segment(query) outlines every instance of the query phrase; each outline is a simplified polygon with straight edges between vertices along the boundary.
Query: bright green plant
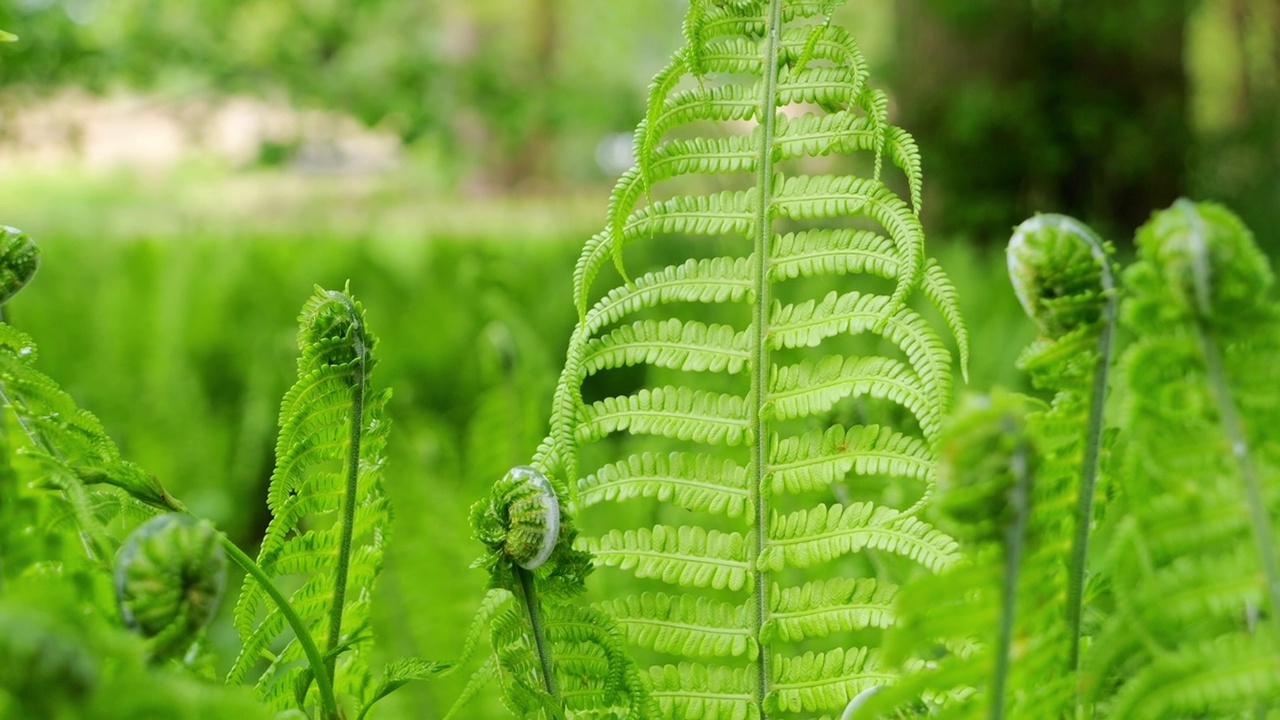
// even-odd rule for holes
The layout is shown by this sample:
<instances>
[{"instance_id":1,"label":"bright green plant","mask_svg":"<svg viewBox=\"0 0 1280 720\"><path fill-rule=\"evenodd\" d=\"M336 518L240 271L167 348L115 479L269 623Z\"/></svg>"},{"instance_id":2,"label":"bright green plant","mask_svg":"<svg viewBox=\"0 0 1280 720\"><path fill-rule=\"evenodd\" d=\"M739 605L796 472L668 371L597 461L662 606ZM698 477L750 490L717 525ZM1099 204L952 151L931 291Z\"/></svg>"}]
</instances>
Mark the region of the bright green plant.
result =
<instances>
[{"instance_id":1,"label":"bright green plant","mask_svg":"<svg viewBox=\"0 0 1280 720\"><path fill-rule=\"evenodd\" d=\"M376 683L370 671L369 605L391 514L379 485L386 428L381 409L389 393L368 392L374 342L357 304L345 293L318 291L301 314L299 380L282 403L280 442L269 497L273 517L257 563L206 522L195 522L155 478L123 458L98 421L34 368L34 344L8 325L0 325L0 394L25 438L24 461L32 467L10 472L0 493L0 515L14 515L20 508L29 517L5 526L29 529L22 538L6 531L0 544L0 571L16 580L56 558L60 566L76 556L64 538L77 537L82 581L115 588L106 595L118 600L123 623L147 639L147 657L154 663L174 658L189 666L201 654L201 632L221 597L223 568L228 557L247 572L236 619L245 645L227 680L238 685L264 656L270 661L257 682L258 695L277 711L315 707L316 716L330 720L356 713L363 719L374 703L408 681L436 674L448 666L409 658L389 664ZM0 274L8 298L36 272L38 251L25 235L6 228L0 241ZM170 511L135 529L116 556L119 532L154 513L155 507ZM302 575L302 584L287 597L275 583ZM17 484L19 475L29 476L37 494L22 493ZM271 647L287 626L292 635L280 649ZM31 533L33 517L53 529Z\"/></svg>"},{"instance_id":2,"label":"bright green plant","mask_svg":"<svg viewBox=\"0 0 1280 720\"><path fill-rule=\"evenodd\" d=\"M531 465L568 493L561 503L587 520L599 503L657 498L645 527L613 527L577 542L601 564L665 583L662 591L628 592L599 606L613 615L640 657L652 659L645 678L662 716L765 717L794 712L840 712L862 689L886 682L891 673L879 665L873 643L843 639L873 635L888 622L895 579L911 574L916 564L936 571L955 560L956 543L915 516L933 488L933 441L951 395L951 354L910 300L919 292L940 312L967 354L964 331L947 276L925 256L918 210L921 179L918 154L910 135L886 122L886 96L866 84L866 67L849 33L830 24L831 2L692 2L685 28L688 43L654 79L647 115L636 131L637 164L615 188L606 229L587 243L574 276L579 317L555 397L549 435ZM629 277L624 247L660 235L709 247L688 260ZM642 390L593 400L586 389L596 378L633 365L649 370ZM866 278L865 289L784 303L808 278ZM817 158L867 153L868 175L814 173L809 168ZM878 574L864 558L860 578L831 578L817 570L862 550L886 569ZM853 402L873 404L885 423L834 423L828 415ZM858 503L819 503L846 476L871 478ZM884 157L903 170L911 201L900 198L880 177ZM601 293L594 286L612 259L623 282ZM609 461L615 434L638 436L620 460ZM846 340L882 339L893 351L851 350ZM567 707L546 682L551 710ZM689 525L669 524L676 508ZM555 676L556 653L546 663Z\"/></svg>"},{"instance_id":3,"label":"bright green plant","mask_svg":"<svg viewBox=\"0 0 1280 720\"><path fill-rule=\"evenodd\" d=\"M1123 419L1126 437L1101 570L1108 579L1112 606L1084 660L1087 697L1112 718L1219 717L1264 717L1275 710L1280 692L1280 628L1275 613L1280 604L1280 572L1277 568L1275 534L1280 408L1277 404L1277 353L1280 349L1280 309L1269 296L1274 276L1247 229L1224 207L1181 201L1156 215L1137 232L1138 261L1123 275L1128 292L1121 319L1137 337L1119 361L1125 387Z\"/></svg>"}]
</instances>

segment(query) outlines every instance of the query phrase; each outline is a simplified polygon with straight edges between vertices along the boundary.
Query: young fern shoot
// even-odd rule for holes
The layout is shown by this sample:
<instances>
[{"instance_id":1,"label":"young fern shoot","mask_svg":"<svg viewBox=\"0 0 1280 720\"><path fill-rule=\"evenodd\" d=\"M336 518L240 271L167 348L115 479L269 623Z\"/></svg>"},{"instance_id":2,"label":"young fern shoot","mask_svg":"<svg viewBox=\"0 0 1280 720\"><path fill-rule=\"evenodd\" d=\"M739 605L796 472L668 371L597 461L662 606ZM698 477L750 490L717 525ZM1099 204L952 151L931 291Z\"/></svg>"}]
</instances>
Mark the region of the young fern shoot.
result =
<instances>
[{"instance_id":1,"label":"young fern shoot","mask_svg":"<svg viewBox=\"0 0 1280 720\"><path fill-rule=\"evenodd\" d=\"M1154 215L1137 235L1138 259L1124 274L1128 294L1121 317L1136 338L1122 356L1128 434L1114 506L1126 511L1108 511L1104 571L1109 574L1115 607L1083 659L1089 697L1112 718L1159 718L1179 716L1245 717L1274 710L1280 693L1280 629L1276 616L1274 541L1275 495L1261 488L1262 479L1276 480L1280 418L1275 389L1280 383L1280 307L1268 297L1274 280L1265 258L1240 220L1219 205L1181 202Z\"/></svg>"},{"instance_id":2,"label":"young fern shoot","mask_svg":"<svg viewBox=\"0 0 1280 720\"><path fill-rule=\"evenodd\" d=\"M362 309L345 293L318 290L304 307L300 318L298 380L282 401L276 468L267 494L272 517L256 563L263 576L246 575L234 618L244 646L228 676L228 682L243 682L263 657L270 662L256 684L261 697L277 711L310 705L312 678L319 681L321 696L330 682L335 693L365 705L376 699L367 660L372 641L368 631L371 591L381 568L391 511L380 482L388 424L382 413L389 391L373 392L368 387L374 339L365 326ZM267 601L271 583L288 576L301 576L301 586L290 595L288 603L324 648L323 668L314 667L297 638L290 639L278 653L267 650L286 626L281 606ZM326 716L334 712L331 698L320 698Z\"/></svg>"},{"instance_id":3,"label":"young fern shoot","mask_svg":"<svg viewBox=\"0 0 1280 720\"><path fill-rule=\"evenodd\" d=\"M586 534L577 542L600 565L632 572L644 592L627 591L600 606L613 615L640 657L653 659L646 680L663 717L766 718L841 712L860 691L888 680L872 642L848 641L849 636L873 638L889 621L896 576L946 567L956 558L956 543L915 516L934 486L932 444L951 396L951 354L930 324L908 303L920 294L941 313L966 360L967 340L949 279L925 254L918 212L921 179L918 152L909 134L887 123L887 96L866 84L866 65L850 34L829 22L836 2L694 0L685 25L687 43L653 80L646 117L635 131L636 164L614 187L605 229L586 244L576 269L574 295L579 314L553 404L550 434L530 465L567 490L566 505L589 520L596 504L656 498L651 525ZM681 240L681 261L631 275L625 248L661 236ZM649 382L636 393L592 399L592 388L627 366L644 367ZM857 402L875 405L886 422L833 423L829 415ZM826 156L865 158L867 176L816 171ZM856 568L861 577L806 581L810 570L834 563ZM833 485L845 479L867 479L856 502L832 502ZM910 199L899 197L880 176L888 163L903 170ZM839 278L842 289L816 298L806 277L819 284ZM612 259L620 284L596 289ZM630 446L614 442L622 434L636 437ZM888 570L878 578L868 557ZM625 457L608 461L620 446Z\"/></svg>"},{"instance_id":4,"label":"young fern shoot","mask_svg":"<svg viewBox=\"0 0 1280 720\"><path fill-rule=\"evenodd\" d=\"M1069 497L1074 485L1077 500L1065 598L1069 647L1065 666L1073 675L1078 669L1089 537L1094 518L1094 497L1102 459L1103 422L1119 297L1112 271L1111 248L1084 224L1067 216L1048 214L1030 218L1016 229L1007 248L1009 274L1019 301L1039 327L1042 336L1019 357L1018 368L1030 371L1034 386L1056 392L1050 409L1042 416L1038 431L1049 449L1040 480L1039 506L1047 513L1057 512L1056 504Z\"/></svg>"},{"instance_id":5,"label":"young fern shoot","mask_svg":"<svg viewBox=\"0 0 1280 720\"><path fill-rule=\"evenodd\" d=\"M491 603L487 601L477 619L495 618L490 632L497 667L504 678L504 702L518 717L610 717L649 718L657 712L631 659L626 655L624 639L611 617L596 609L575 605L585 589L584 580L592 569L589 555L572 547L578 534L571 517L564 512L554 485L533 467L523 466L514 468L494 486L489 498L473 505L471 521L476 536L489 550L476 564L489 572ZM486 679L486 665L471 679L474 688ZM514 607L505 607L507 597L512 598ZM460 702L470 699L466 692Z\"/></svg>"}]
</instances>

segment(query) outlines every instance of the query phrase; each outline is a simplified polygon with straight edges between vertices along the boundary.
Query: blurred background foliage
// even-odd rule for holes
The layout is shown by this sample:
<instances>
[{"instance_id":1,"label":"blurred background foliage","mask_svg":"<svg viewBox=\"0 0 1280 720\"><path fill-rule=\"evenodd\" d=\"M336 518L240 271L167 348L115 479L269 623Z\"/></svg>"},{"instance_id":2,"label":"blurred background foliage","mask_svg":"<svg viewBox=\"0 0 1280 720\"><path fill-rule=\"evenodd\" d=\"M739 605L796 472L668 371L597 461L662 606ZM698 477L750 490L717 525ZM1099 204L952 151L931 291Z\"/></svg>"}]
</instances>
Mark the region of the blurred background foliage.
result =
<instances>
[{"instance_id":1,"label":"blurred background foliage","mask_svg":"<svg viewBox=\"0 0 1280 720\"><path fill-rule=\"evenodd\" d=\"M381 341L377 382L393 388L390 487L398 519L380 594L379 634L388 654L451 658L483 590L481 573L465 570L480 548L467 539L466 509L506 467L525 462L544 433L550 396L574 319L569 283L577 250L602 221L611 181L629 160L630 132L642 113L647 81L680 42L681 0L0 0L0 26L21 40L0 45L0 221L28 231L45 250L41 275L6 308L6 318L40 342L40 366L104 421L125 452L244 545L254 546L267 520L265 500L279 399L293 377L295 314L314 284L353 287ZM926 222L932 250L955 280L974 336L971 387L1020 386L1012 360L1033 334L1004 280L1003 246L1013 225L1037 210L1077 214L1123 246L1147 215L1183 194L1223 202L1238 210L1273 257L1280 252L1280 0L876 0L848 3L836 18L857 35L897 123L914 132L924 153ZM462 688L459 678L412 687L387 701L386 717L438 717ZM229 659L234 635L224 622L213 637ZM636 265L661 262L671 248L653 247ZM497 716L491 697L472 716Z\"/></svg>"}]
</instances>

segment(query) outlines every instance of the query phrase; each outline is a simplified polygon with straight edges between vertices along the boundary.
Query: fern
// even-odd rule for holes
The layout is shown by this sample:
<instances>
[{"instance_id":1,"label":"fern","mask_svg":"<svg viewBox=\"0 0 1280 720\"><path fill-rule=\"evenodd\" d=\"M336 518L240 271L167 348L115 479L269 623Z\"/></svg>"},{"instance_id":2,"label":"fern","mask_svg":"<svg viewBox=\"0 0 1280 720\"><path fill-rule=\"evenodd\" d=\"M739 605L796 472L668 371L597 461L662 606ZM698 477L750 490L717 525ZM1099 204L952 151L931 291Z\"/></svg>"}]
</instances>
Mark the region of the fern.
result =
<instances>
[{"instance_id":1,"label":"fern","mask_svg":"<svg viewBox=\"0 0 1280 720\"><path fill-rule=\"evenodd\" d=\"M946 567L956 558L956 543L915 516L933 486L931 447L951 395L951 353L910 299L922 294L944 318L967 361L967 340L950 281L922 249L919 154L909 134L887 123L885 95L866 84L866 66L851 36L828 21L837 2L703 1L692 2L685 29L688 42L653 80L647 112L635 133L636 166L621 177L613 193L605 229L586 244L575 271L574 294L579 316L553 403L551 430L532 465L569 490L568 505L589 520L593 504L653 497L657 524L584 535L578 542L596 561L660 583L664 589L623 596L598 606L613 613L629 641L655 660L646 677L664 717L744 718L841 711L862 689L890 681L871 642L848 645L844 632L879 628L889 620L865 605L888 606L895 577ZM697 257L629 277L626 248L659 235L697 238L697 243L732 248L727 256ZM853 560L865 575L854 587L804 584L801 570L849 562L858 553L886 567L884 574ZM635 365L648 369L646 386L633 393L590 399L589 388L608 381L610 370ZM795 279L867 277L866 287L788 302L781 299L811 287ZM812 159L829 155L865 157L868 175L810 174ZM843 424L829 418L851 400L881 409L884 422ZM832 505L833 483L866 477L868 500ZM904 172L909 200L902 199L880 176L884 158ZM610 463L605 444L620 434L637 436L639 448ZM892 350L854 354L849 337L882 341ZM664 521L665 508L690 510L698 523L678 526ZM602 292L595 287L612 260L622 282ZM886 481L906 502L898 508L875 493ZM698 308L724 323L689 317Z\"/></svg>"},{"instance_id":2,"label":"fern","mask_svg":"<svg viewBox=\"0 0 1280 720\"><path fill-rule=\"evenodd\" d=\"M493 666L503 678L504 702L520 717L649 718L657 712L633 662L627 657L621 632L608 614L575 604L592 569L589 555L572 547L578 534L572 518L564 512L553 484L532 467L515 467L495 485L490 497L472 506L472 527L489 551L475 563L490 573L490 592L476 617L459 665L469 656L485 623L492 619L491 642L494 656L476 672L450 716L467 702L489 678Z\"/></svg>"},{"instance_id":3,"label":"fern","mask_svg":"<svg viewBox=\"0 0 1280 720\"><path fill-rule=\"evenodd\" d=\"M1137 337L1122 357L1128 439L1123 449L1124 482L1114 504L1127 512L1110 512L1103 570L1109 577L1115 605L1084 660L1089 694L1113 718L1149 718L1198 715L1218 717L1264 716L1280 693L1276 662L1280 648L1280 628L1275 613L1280 604L1280 581L1275 558L1275 491L1277 472L1276 352L1280 350L1280 309L1268 297L1273 275L1246 228L1225 208L1182 201L1154 216L1137 234L1138 260L1124 275L1129 294L1121 317Z\"/></svg>"},{"instance_id":4,"label":"fern","mask_svg":"<svg viewBox=\"0 0 1280 720\"><path fill-rule=\"evenodd\" d=\"M109 567L119 542L106 528L111 520L119 516L143 520L155 511L142 505L182 511L181 503L168 494L158 480L124 458L97 418L82 408L50 378L34 368L37 354L33 339L9 325L0 323L0 398L12 414L17 426L11 428L25 435L22 452L32 463L23 474L30 474L32 484L42 492L30 502L45 507L28 509L43 515L45 522L56 527L66 526L79 536L83 554L100 567ZM9 299L33 277L39 265L39 250L30 238L16 229L0 226L0 303Z\"/></svg>"},{"instance_id":5,"label":"fern","mask_svg":"<svg viewBox=\"0 0 1280 720\"><path fill-rule=\"evenodd\" d=\"M246 575L234 620L244 646L228 676L228 682L242 682L264 657L269 663L256 684L260 696L278 711L307 704L332 680L332 691L366 705L379 693L367 664L372 642L368 632L370 594L381 568L391 511L381 486L383 453L388 425L382 411L389 394L368 389L374 339L367 329L360 307L345 293L317 290L300 315L298 379L282 401L276 466L267 495L272 516L257 560L262 576ZM304 649L298 638L289 639L282 649L273 652L270 647L286 626L281 605L266 602L270 589L264 584L294 577L299 584L287 602L324 649L324 668L302 664ZM321 688L309 689L313 677Z\"/></svg>"},{"instance_id":6,"label":"fern","mask_svg":"<svg viewBox=\"0 0 1280 720\"><path fill-rule=\"evenodd\" d=\"M1117 300L1107 246L1082 224L1064 216L1040 215L1017 227L1008 247L1009 270L1015 292L1042 334L1019 358L1019 366L1031 373L1033 385L1056 393L1048 409L1032 411L1025 402L1000 394L954 419L942 450L948 477L936 508L953 523L946 527L969 541L968 562L937 578L924 578L903 589L898 608L903 625L891 640L891 656L914 658L933 645L944 648L917 676L867 703L869 713L926 699L943 717L1059 717L1072 715L1088 539L1094 516L1093 497L1102 444L1102 421Z\"/></svg>"}]
</instances>

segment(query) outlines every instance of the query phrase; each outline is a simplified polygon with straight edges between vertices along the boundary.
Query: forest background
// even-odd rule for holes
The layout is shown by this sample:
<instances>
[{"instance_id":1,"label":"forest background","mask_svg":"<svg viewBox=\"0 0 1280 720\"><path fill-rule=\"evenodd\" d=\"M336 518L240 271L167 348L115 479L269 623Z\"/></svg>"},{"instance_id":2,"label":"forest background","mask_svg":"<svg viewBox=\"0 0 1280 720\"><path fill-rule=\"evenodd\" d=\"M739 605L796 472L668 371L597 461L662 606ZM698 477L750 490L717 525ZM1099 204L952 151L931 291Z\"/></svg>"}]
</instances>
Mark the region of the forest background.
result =
<instances>
[{"instance_id":1,"label":"forest background","mask_svg":"<svg viewBox=\"0 0 1280 720\"><path fill-rule=\"evenodd\" d=\"M483 589L483 573L465 570L481 549L469 537L466 508L509 467L526 461L544 432L551 392L574 319L569 281L580 244L601 226L611 181L629 164L630 132L643 113L646 82L680 41L683 0L201 0L2 0L0 26L21 40L0 45L0 222L26 230L45 250L39 278L5 309L6 318L40 342L40 367L100 418L124 451L242 545L253 546L269 519L265 502L279 398L292 380L296 311L314 286L352 285L380 338L378 383L394 389L388 484L397 517L374 629L388 655L453 656ZM891 103L891 120L915 134L925 160L925 217L931 249L954 279L974 336L971 387L1023 386L1012 360L1033 334L1005 280L1003 247L1013 226L1036 211L1076 214L1126 250L1135 227L1179 196L1220 201L1236 210L1274 260L1280 253L1280 0L879 0L848 3L836 16L858 39ZM462 678L410 687L387 702L436 717L458 693ZM233 648L235 636L226 622L215 625L213 641Z\"/></svg>"}]
</instances>

